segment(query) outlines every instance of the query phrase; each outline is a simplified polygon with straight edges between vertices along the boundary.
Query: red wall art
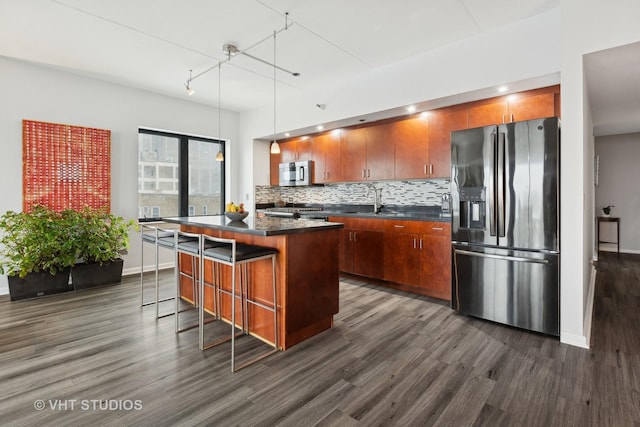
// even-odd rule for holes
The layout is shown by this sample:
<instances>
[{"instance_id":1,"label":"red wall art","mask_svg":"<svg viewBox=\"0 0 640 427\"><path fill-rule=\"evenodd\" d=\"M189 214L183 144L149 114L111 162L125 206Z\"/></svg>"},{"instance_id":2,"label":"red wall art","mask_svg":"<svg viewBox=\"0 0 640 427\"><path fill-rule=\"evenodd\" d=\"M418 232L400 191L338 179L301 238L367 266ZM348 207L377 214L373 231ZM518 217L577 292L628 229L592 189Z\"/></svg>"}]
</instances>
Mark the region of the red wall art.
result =
<instances>
[{"instance_id":1,"label":"red wall art","mask_svg":"<svg viewBox=\"0 0 640 427\"><path fill-rule=\"evenodd\" d=\"M32 206L40 204L56 211L67 209L81 210L85 205L97 209L103 208L110 211L110 141L111 131L107 130L35 121L23 120L23 211L29 212Z\"/></svg>"}]
</instances>

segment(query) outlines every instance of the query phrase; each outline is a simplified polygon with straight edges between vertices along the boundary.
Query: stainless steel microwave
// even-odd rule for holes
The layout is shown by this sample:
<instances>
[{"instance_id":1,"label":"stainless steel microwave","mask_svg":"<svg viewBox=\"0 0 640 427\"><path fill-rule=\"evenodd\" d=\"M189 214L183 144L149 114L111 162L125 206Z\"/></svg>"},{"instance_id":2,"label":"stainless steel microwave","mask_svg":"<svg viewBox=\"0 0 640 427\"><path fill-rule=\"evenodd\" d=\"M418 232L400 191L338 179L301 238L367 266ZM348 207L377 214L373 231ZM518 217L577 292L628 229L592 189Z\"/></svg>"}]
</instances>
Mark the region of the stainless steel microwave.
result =
<instances>
[{"instance_id":1,"label":"stainless steel microwave","mask_svg":"<svg viewBox=\"0 0 640 427\"><path fill-rule=\"evenodd\" d=\"M305 161L301 161L286 163L279 163L279 186L303 186L312 184L312 172L313 162L309 160Z\"/></svg>"}]
</instances>

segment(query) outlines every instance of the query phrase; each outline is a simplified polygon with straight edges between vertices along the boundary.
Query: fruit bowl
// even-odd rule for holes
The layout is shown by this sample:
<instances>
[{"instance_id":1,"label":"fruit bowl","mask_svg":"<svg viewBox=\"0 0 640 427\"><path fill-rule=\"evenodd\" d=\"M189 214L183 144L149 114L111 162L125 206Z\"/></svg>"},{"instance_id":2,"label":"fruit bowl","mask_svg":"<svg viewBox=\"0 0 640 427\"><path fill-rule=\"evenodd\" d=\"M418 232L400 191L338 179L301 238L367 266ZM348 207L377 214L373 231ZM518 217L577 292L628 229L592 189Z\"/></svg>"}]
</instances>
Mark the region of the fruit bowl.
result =
<instances>
[{"instance_id":1,"label":"fruit bowl","mask_svg":"<svg viewBox=\"0 0 640 427\"><path fill-rule=\"evenodd\" d=\"M249 213L250 212L247 211L243 212L225 212L225 216L232 221L241 221L247 217Z\"/></svg>"}]
</instances>

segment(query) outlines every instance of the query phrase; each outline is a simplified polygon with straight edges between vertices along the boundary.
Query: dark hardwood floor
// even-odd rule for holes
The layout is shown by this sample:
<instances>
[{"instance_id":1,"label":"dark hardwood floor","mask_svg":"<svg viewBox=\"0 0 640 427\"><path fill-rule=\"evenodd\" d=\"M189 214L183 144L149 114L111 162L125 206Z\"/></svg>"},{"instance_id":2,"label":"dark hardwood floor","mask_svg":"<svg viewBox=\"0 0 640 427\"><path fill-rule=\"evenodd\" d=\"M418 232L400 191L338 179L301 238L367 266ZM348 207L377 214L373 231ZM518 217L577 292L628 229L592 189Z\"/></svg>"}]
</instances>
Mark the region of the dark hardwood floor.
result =
<instances>
[{"instance_id":1,"label":"dark hardwood floor","mask_svg":"<svg viewBox=\"0 0 640 427\"><path fill-rule=\"evenodd\" d=\"M155 320L153 306L140 308L137 277L126 278L121 285L18 302L0 296L0 425L134 425L389 426L464 425L513 426L640 426L640 257L602 254L598 274L591 350L562 345L556 339L458 315L446 306L425 298L383 289L351 279L342 279L340 309L334 328L288 350L271 356L234 374L230 373L228 344L202 352L197 348L197 328L175 335L173 316ZM241 337L239 351L250 350L257 346L252 338ZM164 291L170 291L171 275L163 272ZM208 325L212 334L221 331L216 323Z\"/></svg>"}]
</instances>

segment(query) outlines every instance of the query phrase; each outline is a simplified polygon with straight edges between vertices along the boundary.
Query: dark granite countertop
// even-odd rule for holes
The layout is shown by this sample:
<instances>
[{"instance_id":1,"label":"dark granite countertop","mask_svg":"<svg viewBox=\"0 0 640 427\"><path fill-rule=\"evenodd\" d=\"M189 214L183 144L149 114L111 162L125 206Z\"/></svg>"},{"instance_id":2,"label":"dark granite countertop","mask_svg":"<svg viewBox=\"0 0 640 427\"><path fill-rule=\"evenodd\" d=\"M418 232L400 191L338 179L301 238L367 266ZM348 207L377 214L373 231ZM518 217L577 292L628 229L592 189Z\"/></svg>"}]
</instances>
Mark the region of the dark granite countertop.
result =
<instances>
[{"instance_id":1,"label":"dark granite countertop","mask_svg":"<svg viewBox=\"0 0 640 427\"><path fill-rule=\"evenodd\" d=\"M163 218L164 221L184 225L229 231L245 234L249 234L265 236L294 234L310 232L314 232L331 229L343 228L343 224L339 223L334 223L302 218L298 219L275 217L269 217L259 218L250 216L241 221L231 221L223 215L212 215L208 216L172 217Z\"/></svg>"},{"instance_id":2,"label":"dark granite countertop","mask_svg":"<svg viewBox=\"0 0 640 427\"><path fill-rule=\"evenodd\" d=\"M379 213L373 213L373 205L325 204L287 204L286 207L293 208L299 207L304 208L317 208L322 210L308 212L302 211L299 213L301 218L308 218L325 219L329 217L353 217L358 218L381 219L412 220L419 221L444 222L451 223L451 218L450 214L443 214L440 206L407 206L391 205L383 206ZM258 210L265 209L273 206L273 204L257 205Z\"/></svg>"}]
</instances>

